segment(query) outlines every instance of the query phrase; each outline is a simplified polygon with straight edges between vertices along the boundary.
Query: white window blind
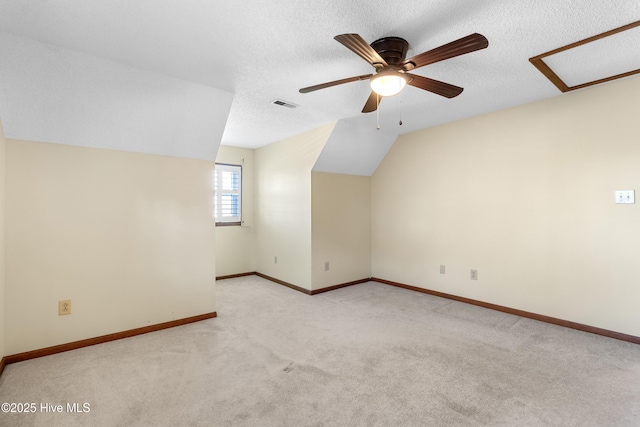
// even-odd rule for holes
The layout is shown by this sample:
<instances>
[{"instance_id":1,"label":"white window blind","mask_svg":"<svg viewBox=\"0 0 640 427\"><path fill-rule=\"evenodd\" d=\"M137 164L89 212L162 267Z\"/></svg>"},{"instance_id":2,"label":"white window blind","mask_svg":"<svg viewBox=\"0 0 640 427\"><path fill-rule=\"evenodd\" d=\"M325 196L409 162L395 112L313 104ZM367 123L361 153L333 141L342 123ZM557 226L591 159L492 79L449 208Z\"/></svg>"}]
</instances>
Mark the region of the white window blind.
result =
<instances>
[{"instance_id":1,"label":"white window blind","mask_svg":"<svg viewBox=\"0 0 640 427\"><path fill-rule=\"evenodd\" d=\"M220 164L216 164L214 179L215 196L214 207L215 222L219 225L241 225L242 193L242 167L237 165Z\"/></svg>"}]
</instances>

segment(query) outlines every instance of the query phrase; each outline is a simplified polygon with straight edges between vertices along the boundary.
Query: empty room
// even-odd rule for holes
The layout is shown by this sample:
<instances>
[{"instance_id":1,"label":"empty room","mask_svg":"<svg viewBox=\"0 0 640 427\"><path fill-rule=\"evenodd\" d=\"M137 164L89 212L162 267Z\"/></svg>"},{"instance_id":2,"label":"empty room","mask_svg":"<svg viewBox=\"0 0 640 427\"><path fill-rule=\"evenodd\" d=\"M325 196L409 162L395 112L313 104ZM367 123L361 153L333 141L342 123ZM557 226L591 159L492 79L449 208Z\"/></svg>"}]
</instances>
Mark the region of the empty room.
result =
<instances>
[{"instance_id":1,"label":"empty room","mask_svg":"<svg viewBox=\"0 0 640 427\"><path fill-rule=\"evenodd\" d=\"M0 0L0 426L640 426L640 200L640 50L640 2L627 0L611 4L589 0L560 2L504 1L294 2Z\"/></svg>"}]
</instances>

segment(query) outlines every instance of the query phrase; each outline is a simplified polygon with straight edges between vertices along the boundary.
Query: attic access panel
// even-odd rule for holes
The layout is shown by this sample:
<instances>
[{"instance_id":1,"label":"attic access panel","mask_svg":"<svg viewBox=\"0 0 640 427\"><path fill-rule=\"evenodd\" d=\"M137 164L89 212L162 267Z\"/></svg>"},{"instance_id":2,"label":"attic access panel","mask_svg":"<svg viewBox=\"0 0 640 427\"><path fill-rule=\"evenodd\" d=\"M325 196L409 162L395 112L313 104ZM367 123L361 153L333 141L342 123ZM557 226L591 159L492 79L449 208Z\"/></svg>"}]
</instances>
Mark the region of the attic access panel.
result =
<instances>
[{"instance_id":1,"label":"attic access panel","mask_svg":"<svg viewBox=\"0 0 640 427\"><path fill-rule=\"evenodd\" d=\"M632 23L530 58L529 61L561 91L566 92L606 82L640 73L640 52L636 46L640 46L640 20Z\"/></svg>"}]
</instances>

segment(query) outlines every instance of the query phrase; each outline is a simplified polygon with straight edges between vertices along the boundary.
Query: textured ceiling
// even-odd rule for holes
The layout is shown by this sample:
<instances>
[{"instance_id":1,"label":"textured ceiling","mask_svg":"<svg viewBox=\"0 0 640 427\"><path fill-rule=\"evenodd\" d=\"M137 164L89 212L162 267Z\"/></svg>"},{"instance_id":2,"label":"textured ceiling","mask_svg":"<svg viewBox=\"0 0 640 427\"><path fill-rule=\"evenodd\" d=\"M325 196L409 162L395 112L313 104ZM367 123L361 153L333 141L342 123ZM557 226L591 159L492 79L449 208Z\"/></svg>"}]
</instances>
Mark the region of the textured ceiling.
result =
<instances>
[{"instance_id":1,"label":"textured ceiling","mask_svg":"<svg viewBox=\"0 0 640 427\"><path fill-rule=\"evenodd\" d=\"M485 35L490 42L487 49L420 68L416 73L464 87L462 95L450 100L409 86L400 96L383 100L379 111L383 131L398 134L541 99L559 95L559 91L527 61L530 57L640 19L640 2L633 0L610 2L583 0L554 1L520 0L453 1L449 0L355 1L324 0L320 2L292 0L226 2L206 0L34 0L0 1L0 30L159 74L233 93L234 97L222 139L223 144L255 148L336 120L344 119L375 129L376 113L362 115L360 111L370 91L367 82L355 82L307 94L298 93L299 88L332 80L369 73L373 68L333 39L336 34L357 33L369 42L385 36L400 36L409 41L411 56L475 32ZM295 110L270 104L276 98L299 104ZM404 125L397 125L400 115Z\"/></svg>"}]
</instances>

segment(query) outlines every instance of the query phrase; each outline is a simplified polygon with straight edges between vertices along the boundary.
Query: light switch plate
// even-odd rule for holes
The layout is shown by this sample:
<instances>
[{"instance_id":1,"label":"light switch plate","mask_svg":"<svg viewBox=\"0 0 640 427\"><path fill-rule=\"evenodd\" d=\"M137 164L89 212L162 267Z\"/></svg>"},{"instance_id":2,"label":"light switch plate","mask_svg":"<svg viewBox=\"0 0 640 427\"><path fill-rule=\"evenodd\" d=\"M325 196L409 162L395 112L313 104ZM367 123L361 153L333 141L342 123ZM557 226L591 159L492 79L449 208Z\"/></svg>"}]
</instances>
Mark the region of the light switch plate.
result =
<instances>
[{"instance_id":1,"label":"light switch plate","mask_svg":"<svg viewBox=\"0 0 640 427\"><path fill-rule=\"evenodd\" d=\"M635 202L635 191L633 190L619 190L615 192L615 196L616 204L634 204Z\"/></svg>"}]
</instances>

